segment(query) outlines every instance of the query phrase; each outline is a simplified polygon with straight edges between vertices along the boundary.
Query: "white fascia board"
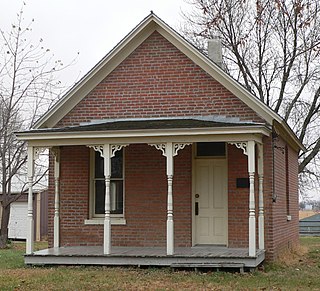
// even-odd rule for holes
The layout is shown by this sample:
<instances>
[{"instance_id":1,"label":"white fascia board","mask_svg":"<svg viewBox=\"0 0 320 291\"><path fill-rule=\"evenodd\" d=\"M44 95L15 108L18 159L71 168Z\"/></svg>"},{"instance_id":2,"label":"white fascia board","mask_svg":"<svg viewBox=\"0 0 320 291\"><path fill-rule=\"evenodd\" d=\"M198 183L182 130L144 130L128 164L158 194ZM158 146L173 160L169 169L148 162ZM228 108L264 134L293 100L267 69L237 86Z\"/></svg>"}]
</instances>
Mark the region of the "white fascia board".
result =
<instances>
[{"instance_id":1,"label":"white fascia board","mask_svg":"<svg viewBox=\"0 0 320 291\"><path fill-rule=\"evenodd\" d=\"M262 143L262 134L234 134L230 135L226 134L214 135L206 134L208 135L181 136L169 136L147 137L129 137L97 138L68 139L58 140L34 140L28 141L28 146L48 148L56 146L67 146L90 145L102 145L107 143L112 144L150 144L170 142L177 143L184 143L207 142L242 142L251 140L258 143Z\"/></svg>"},{"instance_id":2,"label":"white fascia board","mask_svg":"<svg viewBox=\"0 0 320 291\"><path fill-rule=\"evenodd\" d=\"M53 140L57 141L70 140L80 140L109 139L130 138L136 141L139 139L159 137L163 138L174 137L172 138L184 136L187 137L207 136L228 135L255 134L269 136L271 132L270 130L263 126L256 126L248 127L242 126L244 127L228 128L223 127L219 128L203 128L177 129L155 130L156 129L148 130L132 130L110 131L75 132L61 132L55 133L53 132L49 133L43 132L45 133L16 133L17 138L18 140L33 141L48 141L49 143Z\"/></svg>"},{"instance_id":3,"label":"white fascia board","mask_svg":"<svg viewBox=\"0 0 320 291\"><path fill-rule=\"evenodd\" d=\"M274 122L273 126L274 126L276 132L278 132L292 147L298 151L301 150L305 152L306 152L306 148L305 147L300 141L293 131L291 129L288 124L284 121L281 122L283 123L280 123Z\"/></svg>"}]
</instances>

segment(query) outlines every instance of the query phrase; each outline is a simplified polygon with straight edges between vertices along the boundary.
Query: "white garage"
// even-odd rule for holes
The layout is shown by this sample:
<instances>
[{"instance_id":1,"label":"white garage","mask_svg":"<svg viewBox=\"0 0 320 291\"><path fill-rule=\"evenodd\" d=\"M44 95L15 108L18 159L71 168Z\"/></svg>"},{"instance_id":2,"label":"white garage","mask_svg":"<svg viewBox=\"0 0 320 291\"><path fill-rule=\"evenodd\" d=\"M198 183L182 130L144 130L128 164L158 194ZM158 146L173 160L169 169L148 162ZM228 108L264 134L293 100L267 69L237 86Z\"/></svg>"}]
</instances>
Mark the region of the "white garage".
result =
<instances>
[{"instance_id":1,"label":"white garage","mask_svg":"<svg viewBox=\"0 0 320 291\"><path fill-rule=\"evenodd\" d=\"M10 216L8 228L8 237L11 239L26 239L27 231L27 202L13 202L11 205Z\"/></svg>"},{"instance_id":2,"label":"white garage","mask_svg":"<svg viewBox=\"0 0 320 291\"><path fill-rule=\"evenodd\" d=\"M27 215L28 211L27 194L23 194L17 201L11 203L10 214L8 228L8 238L14 240L25 240L27 235ZM48 230L48 191L43 191L38 193L34 193L34 200L33 207L34 215L34 219L35 241L44 240L47 238ZM1 229L2 209L2 203L1 205L2 198L0 192L0 227Z\"/></svg>"}]
</instances>

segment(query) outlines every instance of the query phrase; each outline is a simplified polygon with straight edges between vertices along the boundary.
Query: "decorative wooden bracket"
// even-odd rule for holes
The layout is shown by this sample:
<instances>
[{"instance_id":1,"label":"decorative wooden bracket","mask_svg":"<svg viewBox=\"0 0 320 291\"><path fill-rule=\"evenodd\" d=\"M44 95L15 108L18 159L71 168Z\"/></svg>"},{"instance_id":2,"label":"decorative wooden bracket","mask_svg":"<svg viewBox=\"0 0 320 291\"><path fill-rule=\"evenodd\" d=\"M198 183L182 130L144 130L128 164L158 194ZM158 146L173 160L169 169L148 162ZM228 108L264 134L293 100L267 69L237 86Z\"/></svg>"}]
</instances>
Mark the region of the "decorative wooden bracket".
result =
<instances>
[{"instance_id":1,"label":"decorative wooden bracket","mask_svg":"<svg viewBox=\"0 0 320 291\"><path fill-rule=\"evenodd\" d=\"M174 156L178 155L178 151L181 150L185 148L185 146L190 145L192 144L190 143L174 143L173 146L173 156Z\"/></svg>"},{"instance_id":2,"label":"decorative wooden bracket","mask_svg":"<svg viewBox=\"0 0 320 291\"><path fill-rule=\"evenodd\" d=\"M47 148L45 147L34 147L34 152L33 159L35 160L39 158L40 154L44 152Z\"/></svg>"},{"instance_id":3,"label":"decorative wooden bracket","mask_svg":"<svg viewBox=\"0 0 320 291\"><path fill-rule=\"evenodd\" d=\"M121 150L124 147L128 146L128 144L111 144L110 147L111 153L110 158L114 157L116 152ZM87 147L92 148L96 151L99 152L101 157L104 157L103 148L105 147L102 145L87 145Z\"/></svg>"},{"instance_id":4,"label":"decorative wooden bracket","mask_svg":"<svg viewBox=\"0 0 320 291\"><path fill-rule=\"evenodd\" d=\"M234 145L239 149L242 149L244 154L248 156L247 148L248 146L248 142L228 142L229 144Z\"/></svg>"},{"instance_id":5,"label":"decorative wooden bracket","mask_svg":"<svg viewBox=\"0 0 320 291\"><path fill-rule=\"evenodd\" d=\"M51 147L50 150L54 157L55 157L55 161L58 162L60 161L60 148L58 147Z\"/></svg>"},{"instance_id":6,"label":"decorative wooden bracket","mask_svg":"<svg viewBox=\"0 0 320 291\"><path fill-rule=\"evenodd\" d=\"M165 156L166 156L166 145L165 143L162 143L158 144L149 144L149 146L154 146L157 150L161 150L162 151L162 155Z\"/></svg>"},{"instance_id":7,"label":"decorative wooden bracket","mask_svg":"<svg viewBox=\"0 0 320 291\"><path fill-rule=\"evenodd\" d=\"M185 148L185 146L192 144L190 143L173 143L172 151L172 156L176 156L178 155L178 151ZM157 150L161 150L162 151L162 155L167 157L168 153L167 150L167 144L165 143L160 143L158 144L149 144L150 146L154 146Z\"/></svg>"}]
</instances>

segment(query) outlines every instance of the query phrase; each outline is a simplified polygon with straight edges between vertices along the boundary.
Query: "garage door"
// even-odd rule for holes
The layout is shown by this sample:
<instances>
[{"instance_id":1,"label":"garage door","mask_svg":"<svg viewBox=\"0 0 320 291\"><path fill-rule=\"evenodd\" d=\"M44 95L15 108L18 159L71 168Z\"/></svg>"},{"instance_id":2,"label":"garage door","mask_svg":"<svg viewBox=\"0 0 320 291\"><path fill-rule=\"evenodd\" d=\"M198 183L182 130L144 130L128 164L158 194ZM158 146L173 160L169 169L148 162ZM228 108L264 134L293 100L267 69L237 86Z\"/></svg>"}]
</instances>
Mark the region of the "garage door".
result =
<instances>
[{"instance_id":1,"label":"garage door","mask_svg":"<svg viewBox=\"0 0 320 291\"><path fill-rule=\"evenodd\" d=\"M9 238L14 239L26 239L27 233L27 202L13 202L11 205L10 216L8 228L8 234Z\"/></svg>"}]
</instances>

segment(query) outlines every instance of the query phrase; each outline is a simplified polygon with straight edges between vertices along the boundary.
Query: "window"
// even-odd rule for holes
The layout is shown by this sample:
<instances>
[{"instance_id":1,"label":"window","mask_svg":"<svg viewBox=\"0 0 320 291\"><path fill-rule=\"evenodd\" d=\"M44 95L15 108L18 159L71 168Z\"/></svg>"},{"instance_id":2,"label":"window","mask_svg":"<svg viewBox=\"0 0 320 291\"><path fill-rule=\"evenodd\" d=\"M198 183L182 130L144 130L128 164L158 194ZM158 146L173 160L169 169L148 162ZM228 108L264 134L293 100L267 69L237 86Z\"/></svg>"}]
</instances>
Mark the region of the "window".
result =
<instances>
[{"instance_id":1,"label":"window","mask_svg":"<svg viewBox=\"0 0 320 291\"><path fill-rule=\"evenodd\" d=\"M111 214L123 215L123 187L124 182L123 175L123 150L116 152L114 157L111 160L111 170L110 193L110 202ZM103 217L105 212L105 188L104 165L104 159L101 157L99 152L94 152L94 164L93 168L94 170L92 174L93 176L93 202L92 217Z\"/></svg>"},{"instance_id":2,"label":"window","mask_svg":"<svg viewBox=\"0 0 320 291\"><path fill-rule=\"evenodd\" d=\"M224 142L198 142L196 148L196 156L199 157L225 157L226 153L226 147Z\"/></svg>"}]
</instances>

